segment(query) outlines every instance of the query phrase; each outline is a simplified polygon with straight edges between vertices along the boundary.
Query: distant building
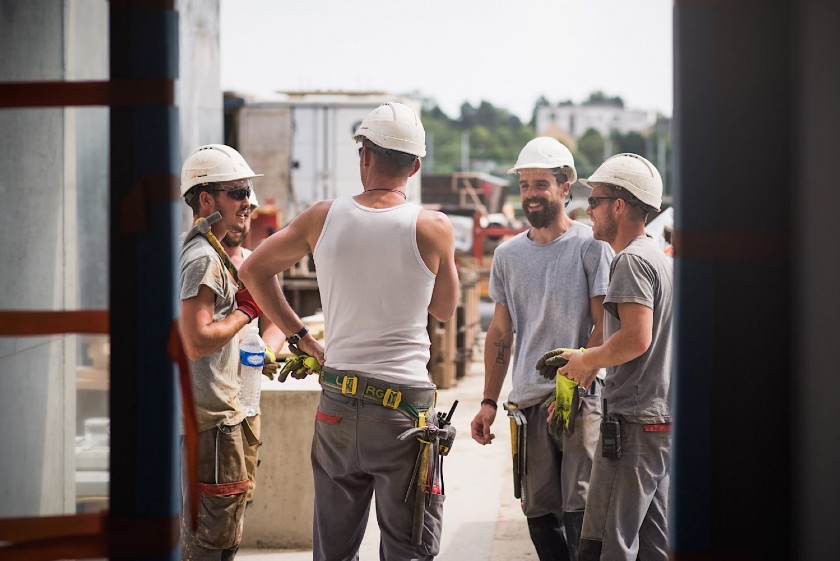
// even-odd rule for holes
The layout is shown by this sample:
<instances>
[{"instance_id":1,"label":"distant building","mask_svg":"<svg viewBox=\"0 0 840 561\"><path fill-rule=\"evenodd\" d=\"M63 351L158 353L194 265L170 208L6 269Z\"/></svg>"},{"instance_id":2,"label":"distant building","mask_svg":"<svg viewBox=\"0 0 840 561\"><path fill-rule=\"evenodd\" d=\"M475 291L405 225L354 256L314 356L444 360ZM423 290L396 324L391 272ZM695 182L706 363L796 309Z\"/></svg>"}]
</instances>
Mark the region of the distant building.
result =
<instances>
[{"instance_id":1,"label":"distant building","mask_svg":"<svg viewBox=\"0 0 840 561\"><path fill-rule=\"evenodd\" d=\"M556 137L561 140L578 140L588 129L594 129L606 138L612 130L624 134L631 132L641 133L657 124L657 113L652 110L627 109L613 103L590 103L582 105L564 104L551 104L538 107L536 114L536 128L537 134Z\"/></svg>"}]
</instances>

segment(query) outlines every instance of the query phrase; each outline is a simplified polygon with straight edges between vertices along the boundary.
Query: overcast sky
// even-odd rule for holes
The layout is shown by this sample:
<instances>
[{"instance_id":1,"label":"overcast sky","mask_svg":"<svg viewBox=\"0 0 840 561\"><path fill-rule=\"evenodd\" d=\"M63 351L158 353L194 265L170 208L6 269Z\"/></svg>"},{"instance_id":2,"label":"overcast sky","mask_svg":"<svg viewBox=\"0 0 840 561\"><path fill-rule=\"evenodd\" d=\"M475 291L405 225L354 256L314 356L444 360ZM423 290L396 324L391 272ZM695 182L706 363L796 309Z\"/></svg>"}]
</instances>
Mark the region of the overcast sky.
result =
<instances>
[{"instance_id":1,"label":"overcast sky","mask_svg":"<svg viewBox=\"0 0 840 561\"><path fill-rule=\"evenodd\" d=\"M512 112L528 122L535 102L542 94L552 103L568 99L581 103L595 90L623 98L627 107L672 113L672 0L307 0L221 0L221 87L268 98L277 90L374 90L400 94L419 91L423 96L433 98L450 117L458 117L463 101L476 105L484 100Z\"/></svg>"}]
</instances>

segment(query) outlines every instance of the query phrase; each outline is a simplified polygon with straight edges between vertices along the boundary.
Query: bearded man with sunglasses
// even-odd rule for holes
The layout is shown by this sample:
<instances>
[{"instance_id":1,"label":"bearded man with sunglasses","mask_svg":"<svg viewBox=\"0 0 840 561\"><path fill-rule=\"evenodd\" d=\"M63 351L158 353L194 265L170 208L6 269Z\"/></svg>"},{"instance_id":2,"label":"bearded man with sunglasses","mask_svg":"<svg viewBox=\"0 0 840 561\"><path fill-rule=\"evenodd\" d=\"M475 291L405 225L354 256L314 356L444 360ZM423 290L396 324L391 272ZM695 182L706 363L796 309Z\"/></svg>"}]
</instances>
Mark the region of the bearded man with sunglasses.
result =
<instances>
[{"instance_id":1,"label":"bearded man with sunglasses","mask_svg":"<svg viewBox=\"0 0 840 561\"><path fill-rule=\"evenodd\" d=\"M502 243L493 254L489 291L496 306L485 340L485 387L481 407L471 424L472 438L481 444L490 444L494 437L489 430L497 415L497 404L513 353L512 388L506 408L527 420L521 455L525 456L521 487L522 510L527 517L531 539L541 561L575 559L584 513L589 476L598 435L600 384L587 384L573 430L551 435L543 404L555 395L554 371L544 376L534 367L545 351L559 347L574 348L601 344L602 301L606 292L612 249L593 238L591 227L572 220L564 210L571 198L570 189L577 177L571 152L553 137L537 137L526 144L510 172L518 175L522 208L532 228Z\"/></svg>"},{"instance_id":2,"label":"bearded man with sunglasses","mask_svg":"<svg viewBox=\"0 0 840 561\"><path fill-rule=\"evenodd\" d=\"M240 388L236 334L262 312L245 289L238 291L220 256L206 238L193 230L183 241L180 256L181 335L190 364L192 389L197 412L199 436L199 522L197 531L193 532L187 516L183 516L181 526L182 559L193 561L234 559L241 540L246 499L249 483L245 458L245 443L257 439L248 429L238 394ZM239 153L231 147L213 144L199 147L185 159L181 174L181 195L193 211L194 220L219 212L222 218L211 226L211 232L220 241L228 231L243 231L250 212L251 180L257 176ZM182 513L190 512L185 492ZM182 476L182 490L188 482Z\"/></svg>"},{"instance_id":3,"label":"bearded man with sunglasses","mask_svg":"<svg viewBox=\"0 0 840 561\"><path fill-rule=\"evenodd\" d=\"M667 561L667 506L670 477L670 432L671 428L670 385L672 357L672 312L673 262L644 231L648 215L661 209L663 180L652 162L636 154L624 153L607 159L584 184L592 189L587 214L592 218L594 236L610 244L617 253L610 266L610 283L605 299L604 343L583 352L574 351L562 354L569 362L557 372L583 385L591 383L593 369L607 368L603 395L605 414L601 432L601 452L595 456L581 538L578 561L617 560Z\"/></svg>"}]
</instances>

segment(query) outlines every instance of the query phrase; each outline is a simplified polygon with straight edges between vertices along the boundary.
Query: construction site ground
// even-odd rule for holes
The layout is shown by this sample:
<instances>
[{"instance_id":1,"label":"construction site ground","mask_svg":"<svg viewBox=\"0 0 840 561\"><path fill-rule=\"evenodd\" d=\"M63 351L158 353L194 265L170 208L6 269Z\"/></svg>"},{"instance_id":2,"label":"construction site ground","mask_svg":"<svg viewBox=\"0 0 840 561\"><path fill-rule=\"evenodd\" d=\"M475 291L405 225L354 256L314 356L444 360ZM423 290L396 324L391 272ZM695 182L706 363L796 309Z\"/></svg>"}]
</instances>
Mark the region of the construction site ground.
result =
<instances>
[{"instance_id":1,"label":"construction site ground","mask_svg":"<svg viewBox=\"0 0 840 561\"><path fill-rule=\"evenodd\" d=\"M459 403L453 417L453 424L457 429L456 444L444 463L446 496L441 549L436 559L440 561L535 561L537 557L529 538L526 520L513 493L509 426L507 417L501 406L493 427L495 438L493 445L481 446L470 438L470 422L478 410L483 394L483 333L478 340L472 362L465 375L451 388L438 390L438 410L447 410L456 399ZM294 550L242 549L237 557L249 561L303 561L312 559L312 550ZM360 561L379 560L379 533L375 518L375 509L371 507L371 514L360 550ZM283 513L277 513L277 532L283 532ZM509 375L502 392L502 400L508 395L510 380Z\"/></svg>"}]
</instances>

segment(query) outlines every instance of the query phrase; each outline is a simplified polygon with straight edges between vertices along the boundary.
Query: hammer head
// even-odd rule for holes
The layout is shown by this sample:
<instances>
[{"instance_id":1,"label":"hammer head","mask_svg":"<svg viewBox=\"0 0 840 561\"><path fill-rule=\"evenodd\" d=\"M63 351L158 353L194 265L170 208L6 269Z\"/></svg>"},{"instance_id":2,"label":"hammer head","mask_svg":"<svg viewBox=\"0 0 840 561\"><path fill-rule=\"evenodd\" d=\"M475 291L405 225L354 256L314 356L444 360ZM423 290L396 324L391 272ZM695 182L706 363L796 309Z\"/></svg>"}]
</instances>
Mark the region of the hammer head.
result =
<instances>
[{"instance_id":1,"label":"hammer head","mask_svg":"<svg viewBox=\"0 0 840 561\"><path fill-rule=\"evenodd\" d=\"M205 235L210 231L213 224L221 219L221 215L218 211L205 218L198 218L193 227L188 232L184 239L184 244L196 235Z\"/></svg>"}]
</instances>

